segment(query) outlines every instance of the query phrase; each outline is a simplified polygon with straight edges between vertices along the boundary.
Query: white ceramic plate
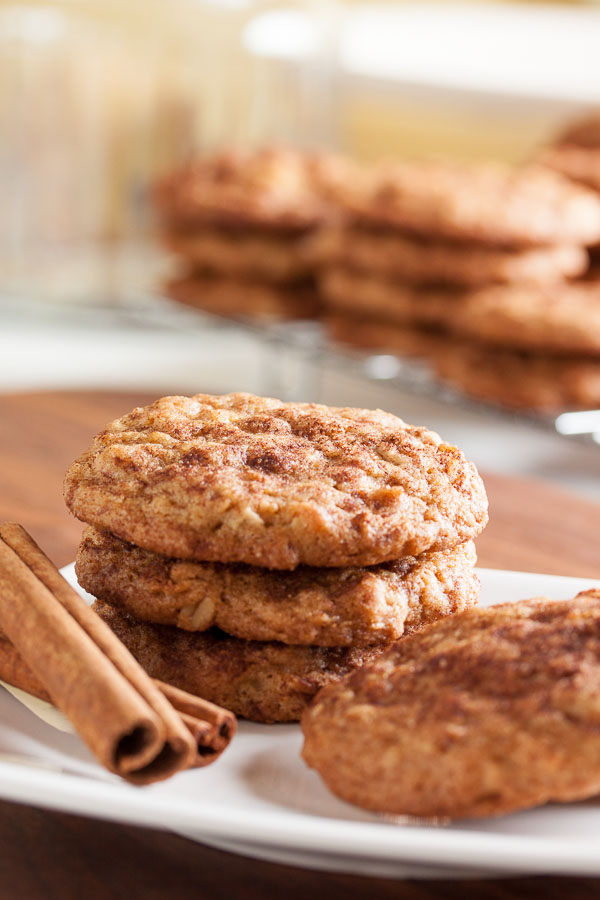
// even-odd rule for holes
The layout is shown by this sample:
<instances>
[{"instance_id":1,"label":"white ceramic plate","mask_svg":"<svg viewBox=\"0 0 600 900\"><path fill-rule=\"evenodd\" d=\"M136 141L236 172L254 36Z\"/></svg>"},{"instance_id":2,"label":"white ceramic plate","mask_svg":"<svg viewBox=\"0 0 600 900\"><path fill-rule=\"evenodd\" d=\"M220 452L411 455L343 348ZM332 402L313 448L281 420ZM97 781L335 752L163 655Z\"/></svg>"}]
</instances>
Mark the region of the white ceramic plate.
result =
<instances>
[{"instance_id":1,"label":"white ceramic plate","mask_svg":"<svg viewBox=\"0 0 600 900\"><path fill-rule=\"evenodd\" d=\"M141 789L128 785L100 768L77 737L41 720L6 690L0 690L0 797L89 816L170 829L207 844L261 859L331 870L392 877L460 877L501 873L562 873L600 875L600 801L551 806L483 822L470 821L441 828L390 821L352 807L331 796L316 774L305 766L299 756L302 740L299 726L264 726L243 722L232 745L214 766L181 774L167 782ZM587 580L481 569L482 606L539 595L560 599L597 584ZM75 584L72 566L63 572Z\"/></svg>"}]
</instances>

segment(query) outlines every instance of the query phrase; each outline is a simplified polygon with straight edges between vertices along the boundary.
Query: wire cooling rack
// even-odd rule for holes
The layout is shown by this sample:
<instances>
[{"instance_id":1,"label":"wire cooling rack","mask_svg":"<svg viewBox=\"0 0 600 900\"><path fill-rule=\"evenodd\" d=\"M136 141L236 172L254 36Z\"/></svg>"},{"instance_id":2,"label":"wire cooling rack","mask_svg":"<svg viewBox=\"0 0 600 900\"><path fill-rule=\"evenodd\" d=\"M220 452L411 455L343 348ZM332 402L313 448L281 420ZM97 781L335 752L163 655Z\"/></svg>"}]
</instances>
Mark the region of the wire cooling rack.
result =
<instances>
[{"instance_id":1,"label":"wire cooling rack","mask_svg":"<svg viewBox=\"0 0 600 900\"><path fill-rule=\"evenodd\" d=\"M384 382L406 393L429 398L470 411L481 413L517 423L526 423L553 434L576 441L600 446L600 410L563 410L558 415L510 410L499 405L470 397L458 389L436 378L426 362L404 358L386 353L375 353L350 347L330 340L318 321L297 321L259 324L250 320L225 318L182 307L163 297L156 296L149 299L154 320L159 326L169 322L169 327L180 327L185 324L223 329L243 329L262 342L264 348L263 365L264 392L286 399L291 391L289 377L282 374L281 359L292 352L297 356L293 389L297 395L318 397L321 370L325 364L337 367L374 382ZM131 313L137 316L143 313L146 323L149 308L139 307Z\"/></svg>"},{"instance_id":2,"label":"wire cooling rack","mask_svg":"<svg viewBox=\"0 0 600 900\"><path fill-rule=\"evenodd\" d=\"M102 302L53 308L32 298L2 298L2 306L10 315L62 318L70 324L89 325L112 323L117 328L198 331L199 335L208 331L245 333L261 345L262 392L290 400L293 396L318 397L321 374L324 366L337 368L373 382L381 382L402 392L435 400L464 410L486 415L509 422L526 424L567 439L600 446L600 409L574 411L566 409L555 415L522 411L513 411L496 404L473 398L435 377L425 361L408 360L388 353L376 353L357 349L331 341L318 321L258 322L242 318L221 317L180 305L159 294L142 292L128 297L127 303L108 306Z\"/></svg>"}]
</instances>

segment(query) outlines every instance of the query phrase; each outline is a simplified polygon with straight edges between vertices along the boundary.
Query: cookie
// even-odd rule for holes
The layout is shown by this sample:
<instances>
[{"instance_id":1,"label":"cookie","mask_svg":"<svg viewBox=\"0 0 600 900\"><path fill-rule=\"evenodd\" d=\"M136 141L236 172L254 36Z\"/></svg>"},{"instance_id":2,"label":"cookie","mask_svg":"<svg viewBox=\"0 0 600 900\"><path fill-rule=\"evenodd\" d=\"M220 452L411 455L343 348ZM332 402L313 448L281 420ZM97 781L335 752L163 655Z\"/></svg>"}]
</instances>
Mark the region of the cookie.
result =
<instances>
[{"instance_id":1,"label":"cookie","mask_svg":"<svg viewBox=\"0 0 600 900\"><path fill-rule=\"evenodd\" d=\"M255 281L245 281L239 278L219 277L195 273L170 280L164 287L165 295L182 304L219 316L262 321L274 321L292 319L310 319L318 315L321 306L314 287L302 285L287 285Z\"/></svg>"},{"instance_id":2,"label":"cookie","mask_svg":"<svg viewBox=\"0 0 600 900\"><path fill-rule=\"evenodd\" d=\"M432 354L437 375L470 396L513 409L554 413L570 409L597 408L600 404L600 361L581 357L557 356L522 353L463 342L455 344L439 345Z\"/></svg>"},{"instance_id":3,"label":"cookie","mask_svg":"<svg viewBox=\"0 0 600 900\"><path fill-rule=\"evenodd\" d=\"M178 558L244 563L270 568L293 569L302 564L313 566L365 566L448 548L475 537L487 523L487 500L482 482L473 464L457 449L426 428L411 426L385 411L330 407L304 403L291 403L239 393L221 396L165 397L146 407L137 409L108 425L70 468L65 479L65 499L70 510L82 520L148 550Z\"/></svg>"},{"instance_id":4,"label":"cookie","mask_svg":"<svg viewBox=\"0 0 600 900\"><path fill-rule=\"evenodd\" d=\"M300 567L292 572L281 572L249 566L185 561L164 557L129 544L109 534L87 527L77 554L76 570L79 584L99 599L121 608L139 620L176 626L188 631L205 631L213 626L240 639L324 646L372 645L391 642L406 633L477 602L478 580L473 570L476 557L472 541L451 550L432 553L370 568L324 569Z\"/></svg>"},{"instance_id":5,"label":"cookie","mask_svg":"<svg viewBox=\"0 0 600 900\"><path fill-rule=\"evenodd\" d=\"M559 354L600 354L600 281L582 281L577 283L548 286L494 286L465 294L447 327L465 337L508 348Z\"/></svg>"},{"instance_id":6,"label":"cookie","mask_svg":"<svg viewBox=\"0 0 600 900\"><path fill-rule=\"evenodd\" d=\"M590 192L573 184L542 166L532 166L513 169L496 164L467 164L426 161L380 164L346 187L345 203L359 222L372 225L401 228L428 238L445 238L511 246L523 246L539 244L593 244L600 241L600 199Z\"/></svg>"},{"instance_id":7,"label":"cookie","mask_svg":"<svg viewBox=\"0 0 600 900\"><path fill-rule=\"evenodd\" d=\"M384 278L425 285L442 284L466 287L477 287L493 283L546 283L580 275L586 271L589 257L582 247L570 245L512 248L420 239L398 230L374 230L355 228L333 228L321 230L307 245L316 266L343 266Z\"/></svg>"},{"instance_id":8,"label":"cookie","mask_svg":"<svg viewBox=\"0 0 600 900\"><path fill-rule=\"evenodd\" d=\"M253 151L229 150L191 163L167 177L157 185L155 192L156 203L164 221L168 226L180 229L209 225L234 227L247 226L294 231L301 231L338 218L338 208L333 199L333 190L349 164L331 154L305 152L288 148L267 147Z\"/></svg>"},{"instance_id":9,"label":"cookie","mask_svg":"<svg viewBox=\"0 0 600 900\"><path fill-rule=\"evenodd\" d=\"M581 356L561 356L510 350L457 339L450 335L413 327L394 325L387 322L330 314L324 319L327 332L333 340L367 350L425 359L439 378L473 398L512 409L552 413L568 410L595 408L600 405L600 360Z\"/></svg>"},{"instance_id":10,"label":"cookie","mask_svg":"<svg viewBox=\"0 0 600 900\"><path fill-rule=\"evenodd\" d=\"M358 272L342 267L332 267L323 271L319 279L319 290L326 309L358 316L367 316L386 320L390 323L425 326L444 329L454 320L457 306L465 296L464 292L442 287L429 289L386 279L364 272Z\"/></svg>"},{"instance_id":11,"label":"cookie","mask_svg":"<svg viewBox=\"0 0 600 900\"><path fill-rule=\"evenodd\" d=\"M553 143L560 145L568 144L591 148L596 148L600 147L600 111L596 110L570 123L557 137Z\"/></svg>"},{"instance_id":12,"label":"cookie","mask_svg":"<svg viewBox=\"0 0 600 900\"><path fill-rule=\"evenodd\" d=\"M306 238L302 236L269 233L246 230L221 229L208 227L192 232L171 232L163 234L163 243L175 254L185 260L194 271L216 274L234 278L260 279L270 282L292 282L305 279L311 274L312 266L308 255Z\"/></svg>"},{"instance_id":13,"label":"cookie","mask_svg":"<svg viewBox=\"0 0 600 900\"><path fill-rule=\"evenodd\" d=\"M161 680L229 709L239 716L258 722L272 723L298 721L306 705L321 687L339 679L355 668L373 659L382 652L383 647L361 648L325 648L287 645L282 643L247 641L228 636L216 629L193 633L170 626L144 623L108 604L96 602L93 608L108 625L150 676Z\"/></svg>"},{"instance_id":14,"label":"cookie","mask_svg":"<svg viewBox=\"0 0 600 900\"><path fill-rule=\"evenodd\" d=\"M555 602L540 599L463 612L399 641L378 659L321 691L303 717L304 745L303 756L308 765L316 769L331 790L346 801L371 810L424 817L458 818L494 816L554 801L577 801L600 792L600 591L588 591L569 601Z\"/></svg>"},{"instance_id":15,"label":"cookie","mask_svg":"<svg viewBox=\"0 0 600 900\"><path fill-rule=\"evenodd\" d=\"M495 285L470 291L459 291L441 288L419 288L399 284L369 275L353 273L348 270L333 268L322 275L321 290L325 306L338 312L343 311L355 316L371 316L398 325L416 326L455 333L459 336L513 349L572 354L576 353L594 355L600 353L600 280L589 280L551 285Z\"/></svg>"},{"instance_id":16,"label":"cookie","mask_svg":"<svg viewBox=\"0 0 600 900\"><path fill-rule=\"evenodd\" d=\"M409 357L428 358L437 354L438 350L452 347L453 339L443 332L396 324L383 320L360 317L341 312L331 311L322 319L327 334L331 340L358 348Z\"/></svg>"},{"instance_id":17,"label":"cookie","mask_svg":"<svg viewBox=\"0 0 600 900\"><path fill-rule=\"evenodd\" d=\"M540 153L538 159L540 164L545 165L570 179L594 190L600 193L600 145L596 147L582 147L574 145L566 144L547 148Z\"/></svg>"}]
</instances>

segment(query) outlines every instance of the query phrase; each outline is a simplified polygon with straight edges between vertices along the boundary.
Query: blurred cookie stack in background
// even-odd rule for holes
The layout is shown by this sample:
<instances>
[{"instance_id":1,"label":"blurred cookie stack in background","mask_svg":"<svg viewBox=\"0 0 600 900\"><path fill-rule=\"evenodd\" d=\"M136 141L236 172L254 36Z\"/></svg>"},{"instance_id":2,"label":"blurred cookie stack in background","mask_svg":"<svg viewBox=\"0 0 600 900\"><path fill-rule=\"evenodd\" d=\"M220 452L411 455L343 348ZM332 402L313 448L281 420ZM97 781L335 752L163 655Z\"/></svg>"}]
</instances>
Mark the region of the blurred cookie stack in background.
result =
<instances>
[{"instance_id":1,"label":"blurred cookie stack in background","mask_svg":"<svg viewBox=\"0 0 600 900\"><path fill-rule=\"evenodd\" d=\"M197 161L177 170L159 184L156 193L163 242L179 261L179 273L164 286L165 293L172 299L208 312L225 316L271 320L315 317L319 309L311 261L307 253L307 241L314 230L333 220L338 213L331 199L331 184L341 163L331 156L281 148L266 148L256 151L227 151Z\"/></svg>"},{"instance_id":2,"label":"blurred cookie stack in background","mask_svg":"<svg viewBox=\"0 0 600 900\"><path fill-rule=\"evenodd\" d=\"M479 590L473 540L487 523L487 497L476 468L455 448L424 427L412 427L387 412L288 403L241 393L221 396L166 397L145 408L139 408L108 426L68 471L64 495L71 511L88 524L75 563L79 583L97 598L96 610L151 675L224 705L242 717L264 722L295 721L319 688L379 655L392 641L477 602Z\"/></svg>"},{"instance_id":3,"label":"blurred cookie stack in background","mask_svg":"<svg viewBox=\"0 0 600 900\"><path fill-rule=\"evenodd\" d=\"M218 316L267 321L323 317L327 333L334 341L368 350L425 360L437 377L470 396L511 408L547 412L600 405L600 280L591 264L590 250L600 245L600 195L589 189L592 176L567 178L551 168L566 170L570 153L586 159L589 172L594 172L600 149L592 145L600 130L597 119L568 133L583 146L560 142L529 165L513 168L493 163L464 164L445 161L395 161L362 166L336 156L284 148L226 152L191 163L163 180L156 190L163 242L178 260L179 272L164 288L168 297Z\"/></svg>"},{"instance_id":4,"label":"blurred cookie stack in background","mask_svg":"<svg viewBox=\"0 0 600 900\"><path fill-rule=\"evenodd\" d=\"M538 158L541 163L559 172L576 183L583 185L600 194L600 109L573 123L563 130L552 143L541 151ZM600 242L590 249L593 265L600 265Z\"/></svg>"},{"instance_id":5,"label":"blurred cookie stack in background","mask_svg":"<svg viewBox=\"0 0 600 900\"><path fill-rule=\"evenodd\" d=\"M320 232L312 246L330 335L336 340L371 349L429 359L438 375L471 395L512 407L543 410L595 405L600 402L600 283L590 277L587 247L600 241L600 198L540 165L511 169L495 164L462 165L457 163L427 161L378 164L345 183L338 197L347 217L344 225Z\"/></svg>"}]
</instances>

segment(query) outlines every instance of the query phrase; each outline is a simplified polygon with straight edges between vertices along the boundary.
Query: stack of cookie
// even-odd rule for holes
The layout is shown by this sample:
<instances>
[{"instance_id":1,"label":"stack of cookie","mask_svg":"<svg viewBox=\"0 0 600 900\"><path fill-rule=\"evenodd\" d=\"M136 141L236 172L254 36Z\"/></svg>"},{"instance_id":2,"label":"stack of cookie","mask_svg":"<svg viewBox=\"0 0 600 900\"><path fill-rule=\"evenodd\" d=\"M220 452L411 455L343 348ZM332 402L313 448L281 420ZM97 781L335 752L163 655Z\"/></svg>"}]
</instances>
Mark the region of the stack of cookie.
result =
<instances>
[{"instance_id":1,"label":"stack of cookie","mask_svg":"<svg viewBox=\"0 0 600 900\"><path fill-rule=\"evenodd\" d=\"M333 337L359 346L430 358L437 372L470 393L515 407L548 408L591 405L600 401L600 339L594 325L600 321L600 282L588 277L589 258L586 247L600 240L600 198L539 165L512 170L496 164L464 165L436 162L377 165L346 186L339 196L351 223L319 234L312 250L321 268L320 287L328 312L328 327Z\"/></svg>"},{"instance_id":2,"label":"stack of cookie","mask_svg":"<svg viewBox=\"0 0 600 900\"><path fill-rule=\"evenodd\" d=\"M428 429L410 426L387 412L286 403L245 394L221 396L167 397L110 424L67 472L65 501L76 516L88 523L76 561L79 583L98 598L95 607L150 674L232 709L239 715L262 722L294 721L318 689L375 657L403 635L475 603L478 592L473 541L488 519L484 487L473 465Z\"/></svg>"},{"instance_id":3,"label":"stack of cookie","mask_svg":"<svg viewBox=\"0 0 600 900\"><path fill-rule=\"evenodd\" d=\"M158 186L156 196L164 242L181 263L181 271L164 286L166 294L177 301L219 315L257 319L311 318L317 313L319 305L314 283L312 265L306 251L307 238L317 228L335 216L335 207L329 198L329 180L335 180L339 162L329 156L305 153L299 150L267 148L253 152L230 151L200 160L173 173Z\"/></svg>"}]
</instances>

